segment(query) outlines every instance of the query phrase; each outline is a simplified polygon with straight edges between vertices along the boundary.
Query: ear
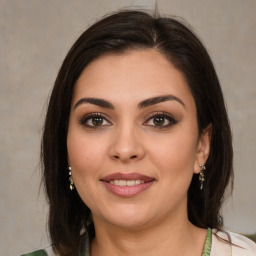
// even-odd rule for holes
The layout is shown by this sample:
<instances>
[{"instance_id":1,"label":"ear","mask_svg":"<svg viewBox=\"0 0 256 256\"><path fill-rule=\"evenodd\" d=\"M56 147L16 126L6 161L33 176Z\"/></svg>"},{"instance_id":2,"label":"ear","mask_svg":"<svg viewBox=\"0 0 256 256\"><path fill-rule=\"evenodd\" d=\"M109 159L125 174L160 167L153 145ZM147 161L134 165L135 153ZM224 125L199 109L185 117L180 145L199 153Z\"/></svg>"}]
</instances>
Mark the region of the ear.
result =
<instances>
[{"instance_id":1,"label":"ear","mask_svg":"<svg viewBox=\"0 0 256 256\"><path fill-rule=\"evenodd\" d=\"M200 136L198 141L197 150L194 166L194 173L199 173L201 169L199 165L205 165L206 162L210 153L211 138L212 132L212 126L210 123L202 132Z\"/></svg>"}]
</instances>

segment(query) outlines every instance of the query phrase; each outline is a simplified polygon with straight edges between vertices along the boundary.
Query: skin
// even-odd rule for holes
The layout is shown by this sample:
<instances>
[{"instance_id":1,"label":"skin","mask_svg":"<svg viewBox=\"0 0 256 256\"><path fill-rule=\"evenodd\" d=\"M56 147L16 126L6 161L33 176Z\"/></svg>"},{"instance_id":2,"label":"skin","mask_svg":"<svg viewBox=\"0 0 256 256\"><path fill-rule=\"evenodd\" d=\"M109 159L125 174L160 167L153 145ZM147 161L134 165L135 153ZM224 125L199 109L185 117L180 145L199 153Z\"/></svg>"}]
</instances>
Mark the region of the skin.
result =
<instances>
[{"instance_id":1,"label":"skin","mask_svg":"<svg viewBox=\"0 0 256 256\"><path fill-rule=\"evenodd\" d=\"M119 55L108 55L98 58L87 66L79 78L75 86L71 108L67 141L68 149L69 163L72 168L72 175L77 191L84 202L91 210L96 232L96 236L91 247L92 255L170 255L201 255L206 235L206 230L197 228L189 222L187 214L187 192L193 175L200 172L199 164L205 164L209 153L211 131L210 126L199 135L197 123L195 102L184 77L163 55L154 50L135 50ZM153 178L154 182L149 188L134 196L125 198L110 192L101 181L104 176L117 172L126 173L136 172ZM171 95L177 98L140 108L139 104L146 99L164 95ZM84 98L96 98L103 99L112 104L112 109L81 101ZM84 117L91 113L101 113L100 126L93 126L94 119ZM162 116L162 123L157 122L153 116L163 112L174 117L175 123Z\"/></svg>"}]
</instances>

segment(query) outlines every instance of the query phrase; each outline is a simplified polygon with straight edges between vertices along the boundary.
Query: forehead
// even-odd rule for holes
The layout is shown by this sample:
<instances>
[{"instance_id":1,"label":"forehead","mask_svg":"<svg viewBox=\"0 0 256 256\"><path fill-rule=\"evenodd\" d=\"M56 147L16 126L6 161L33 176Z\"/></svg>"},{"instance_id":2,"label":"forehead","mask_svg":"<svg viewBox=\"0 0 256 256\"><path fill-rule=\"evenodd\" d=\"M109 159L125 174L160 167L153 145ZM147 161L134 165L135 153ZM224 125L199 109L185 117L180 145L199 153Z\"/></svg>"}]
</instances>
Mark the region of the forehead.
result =
<instances>
[{"instance_id":1,"label":"forehead","mask_svg":"<svg viewBox=\"0 0 256 256\"><path fill-rule=\"evenodd\" d=\"M157 95L172 94L177 97L182 98L190 103L194 101L186 81L182 73L162 54L155 50L151 49L152 50L135 50L121 54L111 54L103 56L93 61L84 69L75 85L73 99L77 100L82 97L91 97L106 98L114 102L124 102L134 100L140 101Z\"/></svg>"}]
</instances>

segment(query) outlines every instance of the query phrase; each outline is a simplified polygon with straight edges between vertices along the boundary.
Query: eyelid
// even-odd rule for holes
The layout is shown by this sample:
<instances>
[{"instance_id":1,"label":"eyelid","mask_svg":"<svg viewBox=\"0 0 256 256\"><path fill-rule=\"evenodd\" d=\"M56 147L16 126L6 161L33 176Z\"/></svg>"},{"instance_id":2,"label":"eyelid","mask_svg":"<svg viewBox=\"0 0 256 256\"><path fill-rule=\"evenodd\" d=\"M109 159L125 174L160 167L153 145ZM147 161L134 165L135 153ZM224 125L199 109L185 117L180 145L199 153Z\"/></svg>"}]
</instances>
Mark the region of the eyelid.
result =
<instances>
[{"instance_id":1,"label":"eyelid","mask_svg":"<svg viewBox=\"0 0 256 256\"><path fill-rule=\"evenodd\" d=\"M149 126L150 126L154 128L159 128L159 129L163 128L167 128L179 122L174 118L175 117L171 114L163 111L159 111L151 113L149 115L145 117L146 119L146 121L142 123L144 124L142 125ZM170 123L167 125L160 126L152 125L147 125L147 122L148 122L153 118L158 116L161 116L167 119Z\"/></svg>"},{"instance_id":2,"label":"eyelid","mask_svg":"<svg viewBox=\"0 0 256 256\"><path fill-rule=\"evenodd\" d=\"M79 119L79 124L82 124L80 125L87 127L85 128L98 129L102 127L107 126L113 125L112 124L112 122L108 120L110 119L107 115L100 112L92 112L90 113L89 113L85 115L84 115L80 118ZM109 125L105 125L97 126L87 125L86 122L87 121L92 118L94 117L100 117L102 118L109 123Z\"/></svg>"}]
</instances>

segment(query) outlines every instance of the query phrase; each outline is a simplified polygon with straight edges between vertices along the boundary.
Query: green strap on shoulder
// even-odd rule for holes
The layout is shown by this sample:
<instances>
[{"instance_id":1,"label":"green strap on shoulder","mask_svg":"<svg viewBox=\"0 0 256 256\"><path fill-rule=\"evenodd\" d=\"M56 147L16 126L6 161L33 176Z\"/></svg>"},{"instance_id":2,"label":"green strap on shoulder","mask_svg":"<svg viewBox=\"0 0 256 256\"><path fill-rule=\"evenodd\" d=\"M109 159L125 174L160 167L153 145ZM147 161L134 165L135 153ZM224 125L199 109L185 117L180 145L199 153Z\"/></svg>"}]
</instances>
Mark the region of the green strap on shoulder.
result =
<instances>
[{"instance_id":1,"label":"green strap on shoulder","mask_svg":"<svg viewBox=\"0 0 256 256\"><path fill-rule=\"evenodd\" d=\"M47 256L47 253L43 250L39 250L35 251L31 253L20 255L23 256Z\"/></svg>"},{"instance_id":2,"label":"green strap on shoulder","mask_svg":"<svg viewBox=\"0 0 256 256\"><path fill-rule=\"evenodd\" d=\"M205 243L203 252L202 256L210 256L211 252L212 236L212 234L210 233L212 233L210 228L208 228L208 230Z\"/></svg>"}]
</instances>

